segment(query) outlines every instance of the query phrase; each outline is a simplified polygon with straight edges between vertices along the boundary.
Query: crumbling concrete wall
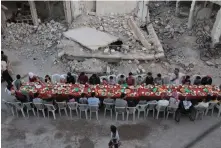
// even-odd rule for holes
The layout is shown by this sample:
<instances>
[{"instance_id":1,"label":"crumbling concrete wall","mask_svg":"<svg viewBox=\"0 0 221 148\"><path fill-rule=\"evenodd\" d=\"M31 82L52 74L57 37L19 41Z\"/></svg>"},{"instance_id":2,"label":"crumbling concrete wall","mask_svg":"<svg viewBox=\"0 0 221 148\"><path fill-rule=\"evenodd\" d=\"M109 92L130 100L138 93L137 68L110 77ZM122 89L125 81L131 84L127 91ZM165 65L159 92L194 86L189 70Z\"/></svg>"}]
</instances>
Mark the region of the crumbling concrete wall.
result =
<instances>
[{"instance_id":1,"label":"crumbling concrete wall","mask_svg":"<svg viewBox=\"0 0 221 148\"><path fill-rule=\"evenodd\" d=\"M86 11L91 12L96 12L96 1L85 1L85 7Z\"/></svg>"},{"instance_id":2,"label":"crumbling concrete wall","mask_svg":"<svg viewBox=\"0 0 221 148\"><path fill-rule=\"evenodd\" d=\"M137 1L96 1L96 14L99 15L107 15L112 13L117 14L131 13L136 7Z\"/></svg>"},{"instance_id":3,"label":"crumbling concrete wall","mask_svg":"<svg viewBox=\"0 0 221 148\"><path fill-rule=\"evenodd\" d=\"M218 43L221 35L221 9L220 9L217 14L215 23L214 24L213 28L211 32L212 42L213 40L213 45L216 43Z\"/></svg>"}]
</instances>

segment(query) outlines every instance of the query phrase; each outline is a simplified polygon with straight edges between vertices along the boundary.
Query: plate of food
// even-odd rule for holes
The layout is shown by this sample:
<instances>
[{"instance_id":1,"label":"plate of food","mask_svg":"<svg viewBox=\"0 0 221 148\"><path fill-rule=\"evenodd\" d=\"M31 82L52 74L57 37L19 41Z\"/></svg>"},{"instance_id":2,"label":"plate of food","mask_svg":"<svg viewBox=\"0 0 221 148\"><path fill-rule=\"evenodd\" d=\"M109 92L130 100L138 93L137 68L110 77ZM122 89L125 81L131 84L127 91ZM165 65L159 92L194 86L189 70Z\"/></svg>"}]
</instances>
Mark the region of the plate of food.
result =
<instances>
[{"instance_id":1,"label":"plate of food","mask_svg":"<svg viewBox=\"0 0 221 148\"><path fill-rule=\"evenodd\" d=\"M150 96L150 92L146 92L145 94L146 96Z\"/></svg>"},{"instance_id":2,"label":"plate of food","mask_svg":"<svg viewBox=\"0 0 221 148\"><path fill-rule=\"evenodd\" d=\"M168 92L167 91L167 96L172 96L172 93Z\"/></svg>"},{"instance_id":3,"label":"plate of food","mask_svg":"<svg viewBox=\"0 0 221 148\"><path fill-rule=\"evenodd\" d=\"M125 92L125 93L129 94L127 93L131 93L131 90L130 89L126 89Z\"/></svg>"},{"instance_id":4,"label":"plate of food","mask_svg":"<svg viewBox=\"0 0 221 148\"><path fill-rule=\"evenodd\" d=\"M156 92L155 94L156 96L160 96L161 93L160 92Z\"/></svg>"},{"instance_id":5,"label":"plate of food","mask_svg":"<svg viewBox=\"0 0 221 148\"><path fill-rule=\"evenodd\" d=\"M43 94L47 91L42 90L41 93L42 94Z\"/></svg>"}]
</instances>

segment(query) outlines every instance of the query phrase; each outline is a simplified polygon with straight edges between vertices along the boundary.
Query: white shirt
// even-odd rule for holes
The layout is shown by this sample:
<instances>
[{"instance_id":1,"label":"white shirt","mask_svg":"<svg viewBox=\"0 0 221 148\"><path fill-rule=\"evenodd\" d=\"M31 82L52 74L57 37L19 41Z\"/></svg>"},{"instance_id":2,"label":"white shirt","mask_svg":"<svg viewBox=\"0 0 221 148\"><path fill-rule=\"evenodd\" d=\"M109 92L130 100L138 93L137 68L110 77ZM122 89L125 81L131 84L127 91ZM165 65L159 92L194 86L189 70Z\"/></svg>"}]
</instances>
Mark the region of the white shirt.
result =
<instances>
[{"instance_id":1,"label":"white shirt","mask_svg":"<svg viewBox=\"0 0 221 148\"><path fill-rule=\"evenodd\" d=\"M184 107L186 110L190 108L192 105L191 101L188 101L184 100L183 103Z\"/></svg>"},{"instance_id":2,"label":"white shirt","mask_svg":"<svg viewBox=\"0 0 221 148\"><path fill-rule=\"evenodd\" d=\"M179 104L180 101L175 99L176 98L171 97L169 100L169 106L171 107L173 107L176 108L174 107L178 108Z\"/></svg>"},{"instance_id":3,"label":"white shirt","mask_svg":"<svg viewBox=\"0 0 221 148\"><path fill-rule=\"evenodd\" d=\"M194 107L203 107L208 108L209 104L209 103L204 102L200 102L199 104Z\"/></svg>"},{"instance_id":4,"label":"white shirt","mask_svg":"<svg viewBox=\"0 0 221 148\"><path fill-rule=\"evenodd\" d=\"M7 63L5 61L1 61L1 70L3 71L7 70Z\"/></svg>"},{"instance_id":5,"label":"white shirt","mask_svg":"<svg viewBox=\"0 0 221 148\"><path fill-rule=\"evenodd\" d=\"M100 100L98 98L94 97L90 97L89 99L88 97L88 104L91 105L99 105L100 104Z\"/></svg>"},{"instance_id":6,"label":"white shirt","mask_svg":"<svg viewBox=\"0 0 221 148\"><path fill-rule=\"evenodd\" d=\"M167 100L159 100L157 103L158 106L168 106L169 105L169 101Z\"/></svg>"},{"instance_id":7,"label":"white shirt","mask_svg":"<svg viewBox=\"0 0 221 148\"><path fill-rule=\"evenodd\" d=\"M116 139L117 143L120 139L119 136L118 131L116 131L115 137L111 131L111 140L112 140Z\"/></svg>"}]
</instances>

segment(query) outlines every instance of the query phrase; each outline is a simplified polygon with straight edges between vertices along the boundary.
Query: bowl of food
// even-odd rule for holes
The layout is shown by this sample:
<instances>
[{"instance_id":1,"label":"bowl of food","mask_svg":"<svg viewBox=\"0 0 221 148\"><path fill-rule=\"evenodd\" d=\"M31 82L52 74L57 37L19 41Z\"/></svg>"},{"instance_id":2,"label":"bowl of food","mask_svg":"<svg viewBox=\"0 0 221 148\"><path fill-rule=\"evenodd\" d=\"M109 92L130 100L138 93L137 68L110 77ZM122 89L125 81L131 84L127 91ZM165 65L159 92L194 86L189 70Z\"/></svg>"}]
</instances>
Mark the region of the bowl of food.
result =
<instances>
[{"instance_id":1,"label":"bowl of food","mask_svg":"<svg viewBox=\"0 0 221 148\"><path fill-rule=\"evenodd\" d=\"M147 96L150 96L150 92L145 92L146 97Z\"/></svg>"}]
</instances>

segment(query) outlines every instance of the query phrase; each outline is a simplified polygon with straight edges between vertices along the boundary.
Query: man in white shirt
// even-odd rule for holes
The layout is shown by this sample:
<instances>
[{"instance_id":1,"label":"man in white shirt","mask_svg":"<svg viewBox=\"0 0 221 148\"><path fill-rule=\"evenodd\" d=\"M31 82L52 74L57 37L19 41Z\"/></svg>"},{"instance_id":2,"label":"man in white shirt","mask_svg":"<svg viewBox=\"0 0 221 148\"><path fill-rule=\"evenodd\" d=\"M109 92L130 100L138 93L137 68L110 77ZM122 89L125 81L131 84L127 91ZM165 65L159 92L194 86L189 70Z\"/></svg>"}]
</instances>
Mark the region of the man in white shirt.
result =
<instances>
[{"instance_id":1,"label":"man in white shirt","mask_svg":"<svg viewBox=\"0 0 221 148\"><path fill-rule=\"evenodd\" d=\"M100 102L100 100L99 99L95 97L95 92L93 92L92 91L91 96L92 97L88 98L88 105L90 106L91 105L95 105L99 106Z\"/></svg>"},{"instance_id":2,"label":"man in white shirt","mask_svg":"<svg viewBox=\"0 0 221 148\"><path fill-rule=\"evenodd\" d=\"M202 102L200 102L194 107L198 108L196 107L201 107L208 108L209 107L209 103L204 100L206 99L203 99Z\"/></svg>"}]
</instances>

